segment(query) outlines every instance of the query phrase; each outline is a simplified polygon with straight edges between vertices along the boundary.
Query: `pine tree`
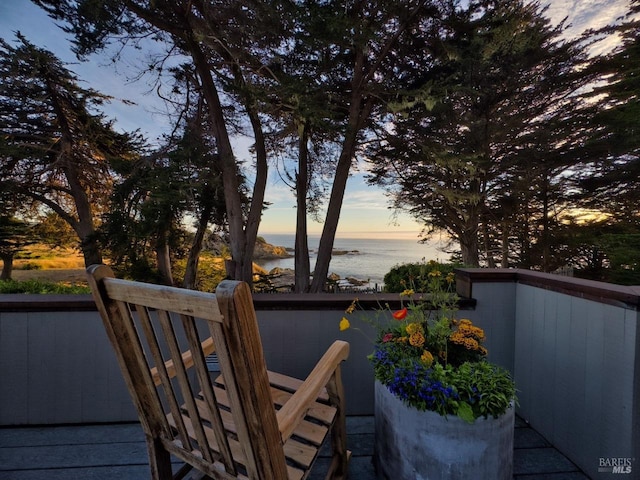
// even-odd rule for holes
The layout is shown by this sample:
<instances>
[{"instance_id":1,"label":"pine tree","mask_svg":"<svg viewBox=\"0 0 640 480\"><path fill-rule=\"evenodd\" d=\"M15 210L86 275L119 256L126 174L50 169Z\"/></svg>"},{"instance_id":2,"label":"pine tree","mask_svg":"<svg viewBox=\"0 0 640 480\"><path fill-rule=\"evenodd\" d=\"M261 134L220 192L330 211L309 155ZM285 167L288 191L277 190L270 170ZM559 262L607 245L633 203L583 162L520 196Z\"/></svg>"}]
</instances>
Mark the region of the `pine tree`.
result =
<instances>
[{"instance_id":1,"label":"pine tree","mask_svg":"<svg viewBox=\"0 0 640 480\"><path fill-rule=\"evenodd\" d=\"M96 221L101 208L107 208L103 199L108 198L112 180L109 164L113 158L132 158L137 141L132 135L117 133L101 113L95 110L109 98L95 91L80 87L78 79L50 52L36 47L18 34L18 44L15 48L0 38L0 160L0 181L2 189L29 203L50 209L67 222L76 233L80 241L86 264L101 263L102 259L96 235Z\"/></svg>"},{"instance_id":2,"label":"pine tree","mask_svg":"<svg viewBox=\"0 0 640 480\"><path fill-rule=\"evenodd\" d=\"M520 222L547 218L549 204L540 195L553 195L551 187L569 167L558 147L573 135L570 124L578 97L572 95L590 80L576 71L585 59L580 42L561 40L562 26L552 27L538 2L487 0L470 2L466 7L460 2L450 2L447 20L437 38L425 42L425 60L408 73L415 78L414 88L398 96L398 102L389 106L394 114L392 124L381 127L381 139L371 151L374 169L371 182L388 187L396 208L408 211L427 226L426 233L442 229L460 244L464 264L478 266L482 252L491 266L496 255L506 267L512 252L525 249L527 244L513 245L522 227L522 240L529 242L532 228Z\"/></svg>"}]
</instances>

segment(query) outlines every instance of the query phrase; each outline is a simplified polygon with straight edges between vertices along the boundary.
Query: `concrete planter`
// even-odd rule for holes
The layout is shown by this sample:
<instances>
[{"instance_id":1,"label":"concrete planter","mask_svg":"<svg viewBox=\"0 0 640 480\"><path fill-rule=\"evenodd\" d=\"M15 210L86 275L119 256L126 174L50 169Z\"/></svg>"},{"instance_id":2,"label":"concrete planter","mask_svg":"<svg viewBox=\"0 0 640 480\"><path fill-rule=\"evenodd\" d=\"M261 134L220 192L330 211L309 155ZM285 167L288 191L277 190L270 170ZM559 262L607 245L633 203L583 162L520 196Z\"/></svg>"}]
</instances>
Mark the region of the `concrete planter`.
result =
<instances>
[{"instance_id":1,"label":"concrete planter","mask_svg":"<svg viewBox=\"0 0 640 480\"><path fill-rule=\"evenodd\" d=\"M389 480L433 480L456 479L463 480L474 479L511 480L513 467L513 442L515 413L513 407L500 418L477 419L473 424L468 424L456 416L443 417L435 412L424 412L407 406L377 380L375 386L375 447L374 458L378 478Z\"/></svg>"}]
</instances>

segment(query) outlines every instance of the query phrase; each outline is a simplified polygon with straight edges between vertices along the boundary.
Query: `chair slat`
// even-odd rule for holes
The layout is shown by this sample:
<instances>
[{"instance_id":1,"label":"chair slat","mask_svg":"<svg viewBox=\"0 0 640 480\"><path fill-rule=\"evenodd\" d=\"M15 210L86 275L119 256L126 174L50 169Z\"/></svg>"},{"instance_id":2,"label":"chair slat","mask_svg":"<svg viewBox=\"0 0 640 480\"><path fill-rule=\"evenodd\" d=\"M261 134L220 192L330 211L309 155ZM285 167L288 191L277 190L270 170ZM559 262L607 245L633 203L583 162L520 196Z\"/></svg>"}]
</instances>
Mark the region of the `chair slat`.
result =
<instances>
[{"instance_id":1,"label":"chair slat","mask_svg":"<svg viewBox=\"0 0 640 480\"><path fill-rule=\"evenodd\" d=\"M206 473L213 474L215 479L249 479L246 475L239 473L233 475L226 472L226 467L220 461L216 461L208 465L199 466L201 470ZM185 461L202 459L202 455L200 451L196 450L189 452L185 455L184 449L179 443L169 442L167 446L174 454ZM236 441L230 440L229 444L232 451L238 462L242 465L243 455L242 446ZM206 426L204 432L210 442L209 447L215 451L219 447L216 443L215 436ZM185 415L181 420L186 426L188 433L195 439L195 431L190 418ZM176 426L176 420L171 413L166 416L169 423L174 429Z\"/></svg>"},{"instance_id":2,"label":"chair slat","mask_svg":"<svg viewBox=\"0 0 640 480\"><path fill-rule=\"evenodd\" d=\"M215 346L211 337L209 337L200 343L200 347L205 356L209 356L215 352ZM193 366L192 352L189 350L181 354L184 366L188 369ZM171 379L175 376L175 368L172 360L170 359L165 362L165 367ZM156 366L151 371L153 379L156 385L160 385L161 381Z\"/></svg>"},{"instance_id":3,"label":"chair slat","mask_svg":"<svg viewBox=\"0 0 640 480\"><path fill-rule=\"evenodd\" d=\"M326 415L324 409L322 417L314 416L311 409L308 416L309 420L304 420L299 424L294 432L294 435L318 446L323 442L328 431L328 427L332 422L335 417L336 409L332 407L333 416L330 420ZM230 403L225 390L214 386L214 389L218 404L230 409ZM236 428L231 424L224 424L227 430ZM274 398L278 397L276 388L271 391L274 392ZM283 395L291 395L286 392L279 392ZM223 414L223 419L226 419Z\"/></svg>"},{"instance_id":4,"label":"chair slat","mask_svg":"<svg viewBox=\"0 0 640 480\"><path fill-rule=\"evenodd\" d=\"M177 429L180 440L186 449L192 449L190 439L185 427L180 418L180 406L174 392L168 372L165 366L165 360L162 354L155 331L153 328L152 321L147 307L136 305L135 308L139 318L142 329L145 335L150 352L154 360L160 381L171 412L179 418Z\"/></svg>"},{"instance_id":5,"label":"chair slat","mask_svg":"<svg viewBox=\"0 0 640 480\"><path fill-rule=\"evenodd\" d=\"M184 401L189 413L189 417L196 419L198 418L194 395L192 391L186 370L182 361L182 355L169 314L163 310L158 310L158 318L173 361L176 373L176 378ZM214 459L210 450L207 446L207 440L200 422L196 421L194 425L196 434L195 438L205 460L209 461L213 461Z\"/></svg>"},{"instance_id":6,"label":"chair slat","mask_svg":"<svg viewBox=\"0 0 640 480\"><path fill-rule=\"evenodd\" d=\"M297 384L301 385L303 382L292 377L287 377L288 379L285 384L284 390L281 386L281 381L272 382L271 393L274 405L281 407L291 398L292 394L289 390L289 385ZM318 401L311 405L308 411L308 415L321 422L328 425L332 423L335 416L336 408ZM215 383L224 386L224 380L223 376L219 376L215 379ZM326 391L317 398L320 400L330 400ZM276 379L284 376L278 373ZM268 372L271 381L272 376L272 372Z\"/></svg>"},{"instance_id":7,"label":"chair slat","mask_svg":"<svg viewBox=\"0 0 640 480\"><path fill-rule=\"evenodd\" d=\"M190 349L193 353L192 359L194 368L200 385L200 394L206 399L207 414L206 418L210 419L212 429L222 455L222 460L226 467L228 473L235 473L235 468L232 455L229 446L227 436L223 428L219 410L215 396L213 392L213 387L203 352L199 348L201 344L199 336L196 327L194 318L189 316L180 315L181 320ZM195 409L199 411L197 404ZM195 393L192 388L191 393Z\"/></svg>"},{"instance_id":8,"label":"chair slat","mask_svg":"<svg viewBox=\"0 0 640 480\"><path fill-rule=\"evenodd\" d=\"M141 305L151 308L158 309L218 322L222 322L215 295L197 291L124 280L111 278L104 285L107 293L111 299L137 305Z\"/></svg>"},{"instance_id":9,"label":"chair slat","mask_svg":"<svg viewBox=\"0 0 640 480\"><path fill-rule=\"evenodd\" d=\"M156 389L150 387L153 383L148 364L146 363L144 351L135 327L134 319L129 306L126 302L118 301L116 305L120 315L113 318L114 333L118 342L122 342L127 347L120 350L127 365L129 375L134 379L132 387L140 401L140 408L147 412L146 419L153 419L150 425L152 433L168 433L161 402Z\"/></svg>"},{"instance_id":10,"label":"chair slat","mask_svg":"<svg viewBox=\"0 0 640 480\"><path fill-rule=\"evenodd\" d=\"M269 381L271 385L276 386L280 389L292 393L296 391L301 387L303 380L298 379L294 377L288 376L277 372L269 371L268 373L269 377ZM329 401L329 397L325 389L319 394L318 399L320 401L327 402Z\"/></svg>"},{"instance_id":11,"label":"chair slat","mask_svg":"<svg viewBox=\"0 0 640 480\"><path fill-rule=\"evenodd\" d=\"M238 441L230 439L229 442L235 461L242 465L243 465L246 460L244 456L243 449ZM287 465L288 480L302 480L305 474L305 470L294 466ZM205 432L210 441L213 448L217 448L215 437L210 428L205 427ZM190 418L185 416L183 421L187 426L188 431L193 435L194 433ZM169 416L169 421L172 426L175 426L175 419L171 416ZM243 479L248 478L241 474L237 478ZM218 464L221 469L223 464Z\"/></svg>"}]
</instances>

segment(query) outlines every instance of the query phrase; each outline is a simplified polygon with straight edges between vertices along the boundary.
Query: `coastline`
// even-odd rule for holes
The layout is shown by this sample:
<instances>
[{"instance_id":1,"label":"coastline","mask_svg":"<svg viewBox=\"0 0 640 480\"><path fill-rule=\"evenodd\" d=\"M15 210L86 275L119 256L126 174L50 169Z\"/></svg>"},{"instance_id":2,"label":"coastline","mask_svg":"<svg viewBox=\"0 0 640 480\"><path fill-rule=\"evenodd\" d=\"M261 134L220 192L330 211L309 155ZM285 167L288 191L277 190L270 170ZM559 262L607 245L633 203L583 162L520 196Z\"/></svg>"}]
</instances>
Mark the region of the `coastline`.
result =
<instances>
[{"instance_id":1,"label":"coastline","mask_svg":"<svg viewBox=\"0 0 640 480\"><path fill-rule=\"evenodd\" d=\"M445 243L435 241L423 243L419 242L417 236L409 238L385 238L368 237L364 238L353 238L337 237L334 244L334 249L328 273L341 281L347 289L351 287L344 279L349 279L353 281L351 285L361 284L368 288L380 290L384 284L384 277L393 267L407 263L418 263L429 260L448 261L449 255L441 250ZM276 268L293 272L296 260L292 257L265 259L256 258L255 262L268 272ZM295 234L265 234L262 238L269 244L283 247L292 254L295 241ZM310 267L313 272L317 256L317 251L320 235L309 235Z\"/></svg>"}]
</instances>

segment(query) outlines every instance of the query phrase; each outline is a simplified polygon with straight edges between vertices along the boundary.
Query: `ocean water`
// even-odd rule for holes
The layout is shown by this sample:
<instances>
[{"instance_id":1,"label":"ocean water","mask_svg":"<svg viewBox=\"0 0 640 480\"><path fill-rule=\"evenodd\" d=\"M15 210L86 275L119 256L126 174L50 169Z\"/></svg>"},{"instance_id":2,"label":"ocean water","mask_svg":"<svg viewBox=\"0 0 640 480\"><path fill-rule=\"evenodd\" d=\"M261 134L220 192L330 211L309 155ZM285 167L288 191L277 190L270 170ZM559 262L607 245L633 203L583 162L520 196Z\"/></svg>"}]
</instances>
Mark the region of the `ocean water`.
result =
<instances>
[{"instance_id":1,"label":"ocean water","mask_svg":"<svg viewBox=\"0 0 640 480\"><path fill-rule=\"evenodd\" d=\"M402 264L433 260L445 261L449 260L449 255L440 250L443 243L435 241L423 244L418 242L418 235L406 235L402 238L391 238L383 232L378 233L359 234L357 238L337 237L334 243L334 251L348 251L343 255L333 255L329 268L329 273L335 273L343 279L347 277L353 277L359 280L368 281L370 286L382 285L384 275L393 267ZM268 243L293 249L295 237L293 234L263 234L262 236ZM256 261L259 265L268 270L277 267L294 269L294 258L288 258L265 261ZM309 235L310 261L311 270L313 271L315 264L320 235Z\"/></svg>"}]
</instances>

